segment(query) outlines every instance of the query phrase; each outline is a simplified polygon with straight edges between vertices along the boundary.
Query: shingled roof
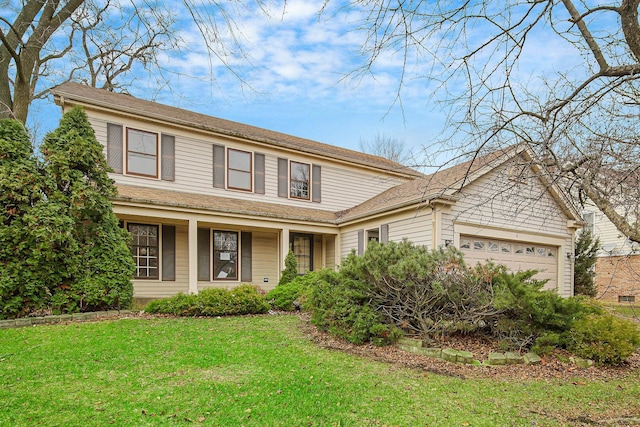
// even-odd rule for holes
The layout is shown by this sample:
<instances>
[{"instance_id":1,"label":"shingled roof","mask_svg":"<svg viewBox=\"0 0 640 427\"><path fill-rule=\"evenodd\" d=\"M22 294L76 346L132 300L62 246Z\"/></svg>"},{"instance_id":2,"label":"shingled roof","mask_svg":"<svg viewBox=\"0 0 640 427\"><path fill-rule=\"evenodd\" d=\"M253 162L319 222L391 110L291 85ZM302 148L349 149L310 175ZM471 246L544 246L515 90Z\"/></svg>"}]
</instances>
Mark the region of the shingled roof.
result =
<instances>
[{"instance_id":1,"label":"shingled roof","mask_svg":"<svg viewBox=\"0 0 640 427\"><path fill-rule=\"evenodd\" d=\"M332 224L336 224L337 215L333 212L324 210L298 207L280 204L207 195L127 185L117 184L118 194L114 201L148 204L156 206L178 207L204 210L219 213L224 213L232 215L243 215L277 219L306 221Z\"/></svg>"},{"instance_id":2,"label":"shingled roof","mask_svg":"<svg viewBox=\"0 0 640 427\"><path fill-rule=\"evenodd\" d=\"M338 213L340 223L342 223L376 213L381 213L400 208L439 198L443 199L455 197L455 193L465 185L475 179L476 174L497 161L505 161L521 150L521 146L512 146L504 150L498 150L451 167L437 171L420 179L416 179L396 186L389 189L353 208Z\"/></svg>"},{"instance_id":3,"label":"shingled roof","mask_svg":"<svg viewBox=\"0 0 640 427\"><path fill-rule=\"evenodd\" d=\"M412 177L423 176L419 172L385 158L289 135L249 125L214 117L166 105L137 98L131 95L111 92L72 82L66 82L52 89L56 102L61 105L67 102L94 106L119 111L165 122L189 127L222 135L246 139L256 142L330 158L337 160L382 170L386 172Z\"/></svg>"}]
</instances>

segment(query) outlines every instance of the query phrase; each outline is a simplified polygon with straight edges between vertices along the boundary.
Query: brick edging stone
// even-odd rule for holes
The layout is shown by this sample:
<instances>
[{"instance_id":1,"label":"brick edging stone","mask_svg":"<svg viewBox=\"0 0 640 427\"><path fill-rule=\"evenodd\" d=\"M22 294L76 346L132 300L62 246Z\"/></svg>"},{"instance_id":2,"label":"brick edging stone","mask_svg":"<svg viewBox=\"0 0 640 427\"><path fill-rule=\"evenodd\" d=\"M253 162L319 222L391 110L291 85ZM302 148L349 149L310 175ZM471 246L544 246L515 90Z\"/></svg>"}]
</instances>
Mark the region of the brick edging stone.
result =
<instances>
[{"instance_id":1,"label":"brick edging stone","mask_svg":"<svg viewBox=\"0 0 640 427\"><path fill-rule=\"evenodd\" d=\"M496 366L518 364L540 364L543 360L536 354L531 352L523 354L512 352L499 353L495 352L489 354L487 360L481 361L474 358L472 352L447 348L443 349L437 348L424 347L424 341L412 338L401 338L396 345L399 349L413 353L433 358L445 360L450 362L459 363L470 364L478 366ZM586 368L593 366L594 362L591 360L572 357L570 361L579 367Z\"/></svg>"},{"instance_id":2,"label":"brick edging stone","mask_svg":"<svg viewBox=\"0 0 640 427\"><path fill-rule=\"evenodd\" d=\"M0 329L17 328L41 325L48 325L57 324L74 321L88 321L100 318L111 318L132 313L132 310L111 310L109 311L105 311L78 313L68 314L37 317L28 317L6 320L0 320Z\"/></svg>"}]
</instances>

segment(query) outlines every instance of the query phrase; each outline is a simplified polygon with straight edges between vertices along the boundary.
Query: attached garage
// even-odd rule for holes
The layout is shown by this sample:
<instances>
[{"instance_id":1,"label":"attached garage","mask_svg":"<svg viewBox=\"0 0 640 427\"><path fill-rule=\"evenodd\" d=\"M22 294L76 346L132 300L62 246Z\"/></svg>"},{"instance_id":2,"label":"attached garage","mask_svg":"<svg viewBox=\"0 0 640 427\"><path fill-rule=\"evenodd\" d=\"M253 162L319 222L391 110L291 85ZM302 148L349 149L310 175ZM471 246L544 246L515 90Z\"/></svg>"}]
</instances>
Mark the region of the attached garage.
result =
<instances>
[{"instance_id":1,"label":"attached garage","mask_svg":"<svg viewBox=\"0 0 640 427\"><path fill-rule=\"evenodd\" d=\"M534 278L541 280L548 280L544 288L556 290L558 277L558 248L556 247L533 242L527 242L496 239L465 235L460 235L460 248L468 265L472 266L490 260L497 264L502 264L512 271L535 270L541 271Z\"/></svg>"}]
</instances>

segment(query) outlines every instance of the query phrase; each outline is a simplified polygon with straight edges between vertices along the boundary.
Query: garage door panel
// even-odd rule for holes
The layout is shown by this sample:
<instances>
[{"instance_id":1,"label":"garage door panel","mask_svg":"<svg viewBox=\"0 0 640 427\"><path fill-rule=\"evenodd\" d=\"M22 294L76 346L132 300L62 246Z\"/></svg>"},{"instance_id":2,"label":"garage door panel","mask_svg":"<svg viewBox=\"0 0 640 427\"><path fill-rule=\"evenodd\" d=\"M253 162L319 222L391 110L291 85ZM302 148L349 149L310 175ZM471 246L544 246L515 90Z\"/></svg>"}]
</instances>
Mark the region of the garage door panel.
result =
<instances>
[{"instance_id":1,"label":"garage door panel","mask_svg":"<svg viewBox=\"0 0 640 427\"><path fill-rule=\"evenodd\" d=\"M544 289L555 289L557 284L557 269L558 261L557 256L558 252L556 247L528 242L523 242L493 239L463 235L460 239L460 248L464 255L466 263L471 266L490 260L498 264L503 264L510 270L515 272L526 270L540 270L535 278L541 280L548 280Z\"/></svg>"}]
</instances>

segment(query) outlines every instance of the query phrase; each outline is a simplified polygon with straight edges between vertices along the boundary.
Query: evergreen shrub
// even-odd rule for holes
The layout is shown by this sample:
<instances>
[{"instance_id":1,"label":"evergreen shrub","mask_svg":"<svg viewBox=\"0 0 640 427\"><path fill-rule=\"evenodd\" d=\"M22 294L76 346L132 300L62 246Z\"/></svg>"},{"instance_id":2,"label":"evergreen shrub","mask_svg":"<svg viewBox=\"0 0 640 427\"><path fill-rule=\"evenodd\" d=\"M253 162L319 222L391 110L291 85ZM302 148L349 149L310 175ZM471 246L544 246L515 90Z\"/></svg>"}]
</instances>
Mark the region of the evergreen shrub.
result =
<instances>
[{"instance_id":1,"label":"evergreen shrub","mask_svg":"<svg viewBox=\"0 0 640 427\"><path fill-rule=\"evenodd\" d=\"M311 272L302 276L298 276L290 282L283 283L279 283L275 288L268 292L266 298L274 309L286 311L292 311L296 309L301 309L305 307L308 295L312 287L319 279L317 272ZM294 306L295 301L298 305Z\"/></svg>"},{"instance_id":2,"label":"evergreen shrub","mask_svg":"<svg viewBox=\"0 0 640 427\"><path fill-rule=\"evenodd\" d=\"M233 289L211 288L204 289L197 294L185 294L181 293L169 298L151 301L145 308L145 312L156 314L167 314L179 316L220 316L254 314L266 313L269 309L269 305L265 297L254 285L242 285Z\"/></svg>"},{"instance_id":3,"label":"evergreen shrub","mask_svg":"<svg viewBox=\"0 0 640 427\"><path fill-rule=\"evenodd\" d=\"M377 345L393 344L402 335L402 331L385 320L384 316L371 305L371 301L366 285L344 274L327 269L318 272L318 279L311 288L308 300L308 305L312 312L311 322L320 329L356 344L362 344L366 342L372 342Z\"/></svg>"},{"instance_id":4,"label":"evergreen shrub","mask_svg":"<svg viewBox=\"0 0 640 427\"><path fill-rule=\"evenodd\" d=\"M610 314L600 313L602 314L592 314L576 321L569 333L567 349L577 356L593 360L600 365L614 365L619 364L636 351L640 345L640 333L636 324L628 320L620 318Z\"/></svg>"}]
</instances>

